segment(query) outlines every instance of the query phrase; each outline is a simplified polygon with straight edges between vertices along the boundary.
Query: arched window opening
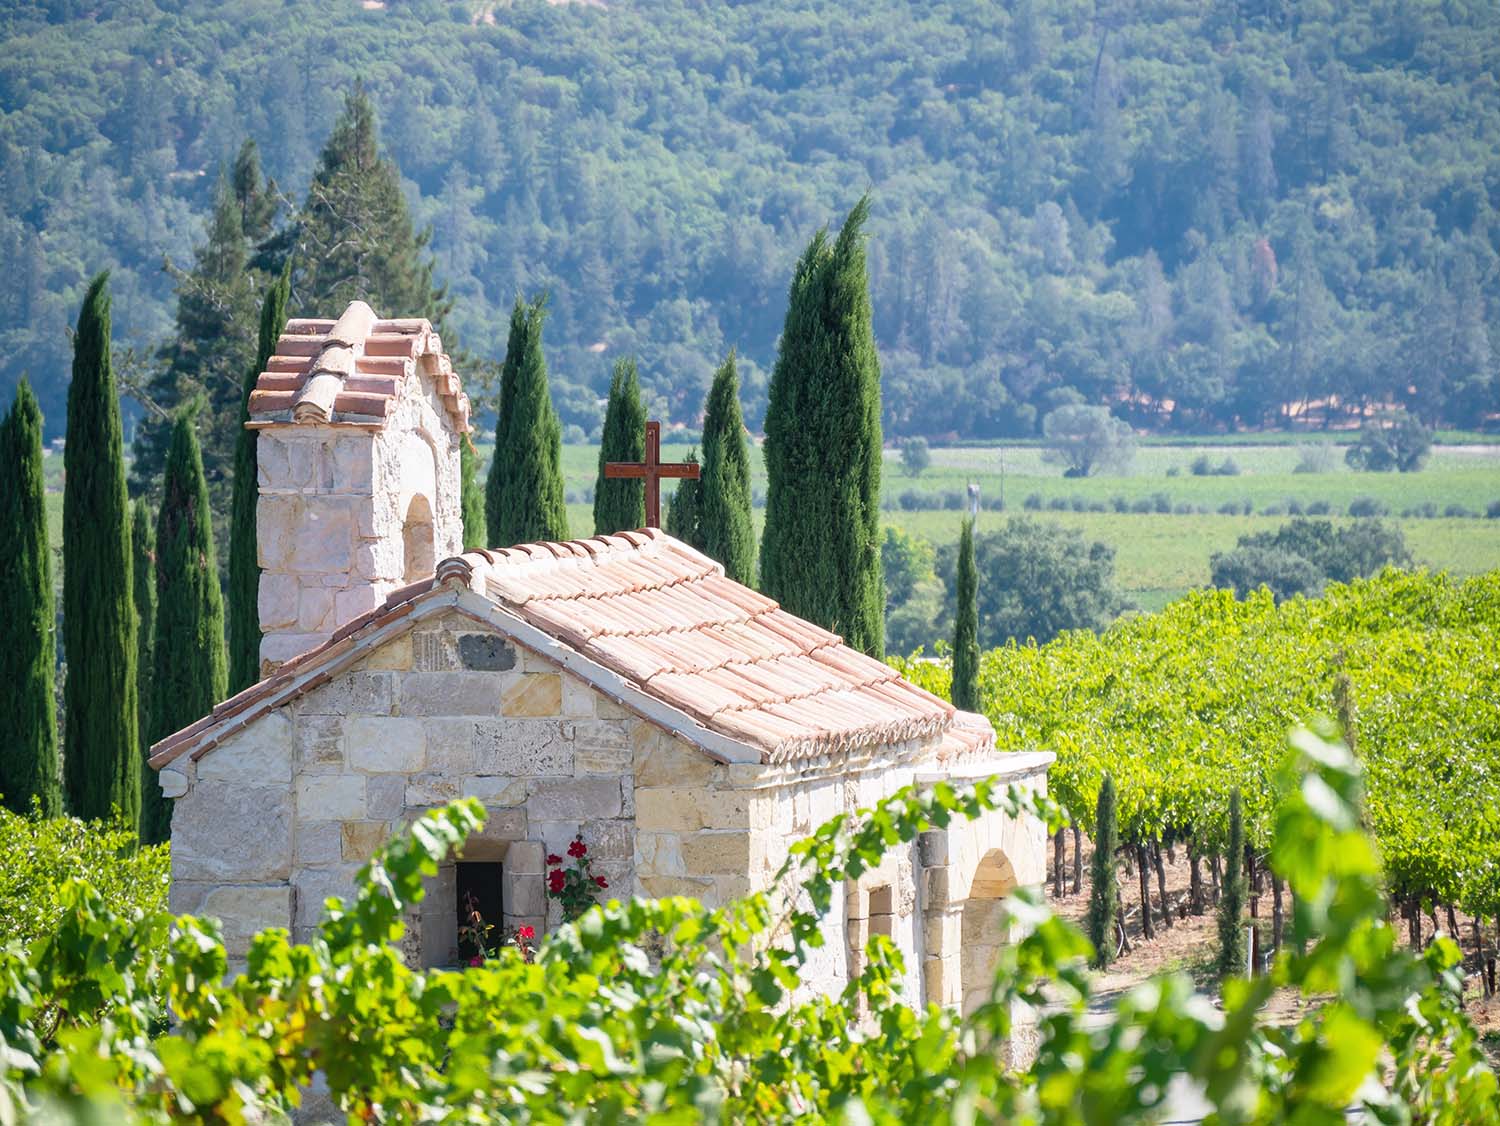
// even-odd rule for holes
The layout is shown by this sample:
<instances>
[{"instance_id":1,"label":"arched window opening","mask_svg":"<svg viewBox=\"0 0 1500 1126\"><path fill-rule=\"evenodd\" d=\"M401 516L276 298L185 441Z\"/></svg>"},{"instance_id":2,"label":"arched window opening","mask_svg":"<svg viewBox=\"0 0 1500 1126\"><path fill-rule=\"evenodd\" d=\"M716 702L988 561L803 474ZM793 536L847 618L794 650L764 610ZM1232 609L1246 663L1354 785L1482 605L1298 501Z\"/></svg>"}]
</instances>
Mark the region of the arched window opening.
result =
<instances>
[{"instance_id":1,"label":"arched window opening","mask_svg":"<svg viewBox=\"0 0 1500 1126\"><path fill-rule=\"evenodd\" d=\"M413 497L405 515L402 533L403 559L403 582L410 583L431 576L435 569L435 529L431 505L425 496L418 494Z\"/></svg>"}]
</instances>

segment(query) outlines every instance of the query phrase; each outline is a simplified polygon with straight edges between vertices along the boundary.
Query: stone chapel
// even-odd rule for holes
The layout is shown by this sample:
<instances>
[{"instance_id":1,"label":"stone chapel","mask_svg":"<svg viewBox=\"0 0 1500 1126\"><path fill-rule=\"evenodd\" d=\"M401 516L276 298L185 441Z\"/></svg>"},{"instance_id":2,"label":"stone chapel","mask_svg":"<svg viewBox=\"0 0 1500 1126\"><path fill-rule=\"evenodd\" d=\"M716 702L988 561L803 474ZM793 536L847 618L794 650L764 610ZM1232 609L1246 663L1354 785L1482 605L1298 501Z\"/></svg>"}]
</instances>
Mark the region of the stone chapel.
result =
<instances>
[{"instance_id":1,"label":"stone chapel","mask_svg":"<svg viewBox=\"0 0 1500 1126\"><path fill-rule=\"evenodd\" d=\"M151 764L173 805L171 909L221 918L231 959L242 958L255 931L278 926L305 940L330 895L349 896L356 871L378 845L420 813L458 796L476 797L488 811L484 829L444 866L409 925L405 953L416 965L448 965L456 958L460 888L476 889L504 927L557 925L545 894L544 859L580 835L617 896L685 894L715 905L769 882L791 843L837 813L855 811L906 785L996 775L1042 790L1051 754L997 754L988 722L910 685L888 667L725 576L720 565L656 529L463 553L459 462L470 406L428 320L381 318L357 300L337 319L290 319L250 399L250 426L258 431L261 680L152 748ZM1013 887L1044 882L1045 827L995 814L930 832L845 888L811 985L836 990L858 971L868 934L888 934L906 956L908 997L968 1008L983 998L1006 927L999 902Z\"/></svg>"}]
</instances>

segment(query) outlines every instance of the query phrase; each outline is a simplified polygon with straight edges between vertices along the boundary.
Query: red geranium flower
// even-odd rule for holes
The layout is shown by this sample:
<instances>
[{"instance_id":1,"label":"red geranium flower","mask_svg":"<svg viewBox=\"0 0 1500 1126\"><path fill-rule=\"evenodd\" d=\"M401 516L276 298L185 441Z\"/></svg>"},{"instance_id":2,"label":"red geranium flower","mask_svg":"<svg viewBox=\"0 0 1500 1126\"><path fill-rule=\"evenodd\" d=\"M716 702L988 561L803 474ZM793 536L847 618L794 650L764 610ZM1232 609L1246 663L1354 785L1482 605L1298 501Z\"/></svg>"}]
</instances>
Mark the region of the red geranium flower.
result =
<instances>
[{"instance_id":1,"label":"red geranium flower","mask_svg":"<svg viewBox=\"0 0 1500 1126\"><path fill-rule=\"evenodd\" d=\"M472 957L468 963L470 967L478 967L482 965L484 960L481 956L476 955Z\"/></svg>"},{"instance_id":2,"label":"red geranium flower","mask_svg":"<svg viewBox=\"0 0 1500 1126\"><path fill-rule=\"evenodd\" d=\"M518 938L522 940L532 940L535 936L535 932L533 926L523 926L518 929Z\"/></svg>"},{"instance_id":3,"label":"red geranium flower","mask_svg":"<svg viewBox=\"0 0 1500 1126\"><path fill-rule=\"evenodd\" d=\"M593 879L597 886L602 889L607 889L609 885L604 877L600 876L595 876Z\"/></svg>"},{"instance_id":4,"label":"red geranium flower","mask_svg":"<svg viewBox=\"0 0 1500 1126\"><path fill-rule=\"evenodd\" d=\"M548 883L549 891L555 894L560 894L563 889L565 881L565 874L559 869L555 869L549 874Z\"/></svg>"},{"instance_id":5,"label":"red geranium flower","mask_svg":"<svg viewBox=\"0 0 1500 1126\"><path fill-rule=\"evenodd\" d=\"M546 858L546 862L548 866L554 866L559 865L563 862L563 858L556 854L548 854Z\"/></svg>"},{"instance_id":6,"label":"red geranium flower","mask_svg":"<svg viewBox=\"0 0 1500 1126\"><path fill-rule=\"evenodd\" d=\"M586 847L580 839L575 839L568 847L568 855L575 858L581 858L585 856L587 851Z\"/></svg>"}]
</instances>

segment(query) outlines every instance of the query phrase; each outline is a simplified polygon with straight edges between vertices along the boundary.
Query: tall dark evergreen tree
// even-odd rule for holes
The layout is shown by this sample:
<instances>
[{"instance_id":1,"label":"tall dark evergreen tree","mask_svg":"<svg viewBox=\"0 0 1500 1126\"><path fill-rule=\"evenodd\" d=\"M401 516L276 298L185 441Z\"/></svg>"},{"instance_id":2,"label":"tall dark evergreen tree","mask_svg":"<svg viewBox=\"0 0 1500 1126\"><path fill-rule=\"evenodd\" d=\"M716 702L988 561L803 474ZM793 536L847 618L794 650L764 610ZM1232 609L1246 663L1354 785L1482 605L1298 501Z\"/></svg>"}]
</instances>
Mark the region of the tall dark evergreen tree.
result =
<instances>
[{"instance_id":1,"label":"tall dark evergreen tree","mask_svg":"<svg viewBox=\"0 0 1500 1126\"><path fill-rule=\"evenodd\" d=\"M0 620L6 625L6 643L0 647L0 804L14 812L27 813L35 798L44 817L58 816L62 810L55 694L55 619L50 550L47 537L41 411L28 379L22 377L12 407L0 424L0 576Z\"/></svg>"},{"instance_id":2,"label":"tall dark evergreen tree","mask_svg":"<svg viewBox=\"0 0 1500 1126\"><path fill-rule=\"evenodd\" d=\"M110 304L107 272L95 277L86 292L75 335L72 380L69 388L63 513L65 705L64 782L69 811L82 818L108 818L117 807L129 825L136 826L139 811L140 767L136 672L136 634L129 508L122 454L121 420L110 354Z\"/></svg>"},{"instance_id":3,"label":"tall dark evergreen tree","mask_svg":"<svg viewBox=\"0 0 1500 1126\"><path fill-rule=\"evenodd\" d=\"M704 550L702 531L702 479L680 479L668 505L664 529L667 533L700 551ZM689 452L687 461L695 463L699 461L697 448Z\"/></svg>"},{"instance_id":4,"label":"tall dark evergreen tree","mask_svg":"<svg viewBox=\"0 0 1500 1126\"><path fill-rule=\"evenodd\" d=\"M728 577L746 585L754 583L755 545L751 508L750 462L739 396L739 383L735 355L732 350L716 373L708 395L703 434L703 457L700 524L704 552L724 565Z\"/></svg>"},{"instance_id":5,"label":"tall dark evergreen tree","mask_svg":"<svg viewBox=\"0 0 1500 1126\"><path fill-rule=\"evenodd\" d=\"M196 249L193 269L185 272L169 265L178 285L174 335L158 354L159 366L147 384L148 413L136 427L130 471L133 491L157 499L175 411L186 402L199 401L205 466L218 524L224 531L229 517L235 457L240 429L243 377L254 358L256 339L256 278L249 268L250 246L237 187L221 177L205 242Z\"/></svg>"},{"instance_id":6,"label":"tall dark evergreen tree","mask_svg":"<svg viewBox=\"0 0 1500 1126\"><path fill-rule=\"evenodd\" d=\"M517 299L512 314L506 355L502 371L495 449L486 486L486 525L491 547L504 547L524 542L568 539L569 533L561 465L561 427L551 401L542 338L546 302L544 296L530 303Z\"/></svg>"},{"instance_id":7,"label":"tall dark evergreen tree","mask_svg":"<svg viewBox=\"0 0 1500 1126\"><path fill-rule=\"evenodd\" d=\"M290 282L289 263L269 288L261 306L256 360L245 372L241 389L238 431L235 448L231 507L228 591L229 635L229 691L238 692L259 680L259 651L261 640L258 613L259 574L256 511L258 499L257 455L257 432L244 426L249 418L249 398L261 371L265 369L286 319Z\"/></svg>"},{"instance_id":8,"label":"tall dark evergreen tree","mask_svg":"<svg viewBox=\"0 0 1500 1126\"><path fill-rule=\"evenodd\" d=\"M478 480L478 456L470 436L464 435L461 439L460 460L461 482L461 506L463 525L463 546L465 551L487 547L485 500L484 491Z\"/></svg>"},{"instance_id":9,"label":"tall dark evergreen tree","mask_svg":"<svg viewBox=\"0 0 1500 1126\"><path fill-rule=\"evenodd\" d=\"M143 761L149 757L153 731L151 719L154 633L156 610L155 575L155 530L148 501L137 497L132 504L133 599L137 623L137 682L139 742L142 750L141 785L142 833L143 839L154 803L161 800L156 775Z\"/></svg>"},{"instance_id":10,"label":"tall dark evergreen tree","mask_svg":"<svg viewBox=\"0 0 1500 1126\"><path fill-rule=\"evenodd\" d=\"M778 358L771 379L764 451L768 478L767 509L760 564L762 589L789 611L841 633L851 646L876 656L883 655L883 596L880 560L879 507L881 461L880 374L871 323L863 229L869 202L864 198L851 211L837 239L830 242L825 231L818 232L796 266Z\"/></svg>"},{"instance_id":11,"label":"tall dark evergreen tree","mask_svg":"<svg viewBox=\"0 0 1500 1126\"><path fill-rule=\"evenodd\" d=\"M1235 787L1230 793L1228 836L1225 857L1223 882L1217 920L1220 945L1217 967L1221 979L1243 973L1246 953L1243 913L1248 895L1246 872L1242 797L1239 788Z\"/></svg>"},{"instance_id":12,"label":"tall dark evergreen tree","mask_svg":"<svg viewBox=\"0 0 1500 1126\"><path fill-rule=\"evenodd\" d=\"M1086 919L1086 932L1095 950L1094 966L1103 968L1113 961L1116 951L1115 931L1120 895L1116 862L1116 853L1119 847L1115 789L1111 777L1105 774L1097 800L1094 833L1094 851L1091 863L1089 900Z\"/></svg>"},{"instance_id":13,"label":"tall dark evergreen tree","mask_svg":"<svg viewBox=\"0 0 1500 1126\"><path fill-rule=\"evenodd\" d=\"M175 421L165 474L156 537L156 622L153 658L151 721L153 743L207 714L227 693L228 664L224 638L224 615L216 567L208 495L192 411L183 411ZM170 803L154 790L155 800L142 810L141 838L149 844L164 840L170 835Z\"/></svg>"},{"instance_id":14,"label":"tall dark evergreen tree","mask_svg":"<svg viewBox=\"0 0 1500 1126\"><path fill-rule=\"evenodd\" d=\"M304 306L336 317L351 300L362 299L384 316L421 316L439 324L452 304L433 283L433 260L427 252L430 230L417 232L413 226L395 162L380 155L374 106L361 86L350 93L321 154L304 206L286 235L268 248L272 256L290 254L297 264L295 287Z\"/></svg>"},{"instance_id":15,"label":"tall dark evergreen tree","mask_svg":"<svg viewBox=\"0 0 1500 1126\"><path fill-rule=\"evenodd\" d=\"M646 412L642 401L636 362L632 357L617 361L614 367L602 433L593 505L594 535L644 527L646 520L644 482L639 479L609 479L604 475L607 462L640 462L644 459Z\"/></svg>"},{"instance_id":16,"label":"tall dark evergreen tree","mask_svg":"<svg viewBox=\"0 0 1500 1126\"><path fill-rule=\"evenodd\" d=\"M970 711L979 711L978 670L980 654L978 640L977 577L975 558L973 519L967 517L963 522L956 568L956 607L953 642L953 668L951 698L956 707Z\"/></svg>"}]
</instances>

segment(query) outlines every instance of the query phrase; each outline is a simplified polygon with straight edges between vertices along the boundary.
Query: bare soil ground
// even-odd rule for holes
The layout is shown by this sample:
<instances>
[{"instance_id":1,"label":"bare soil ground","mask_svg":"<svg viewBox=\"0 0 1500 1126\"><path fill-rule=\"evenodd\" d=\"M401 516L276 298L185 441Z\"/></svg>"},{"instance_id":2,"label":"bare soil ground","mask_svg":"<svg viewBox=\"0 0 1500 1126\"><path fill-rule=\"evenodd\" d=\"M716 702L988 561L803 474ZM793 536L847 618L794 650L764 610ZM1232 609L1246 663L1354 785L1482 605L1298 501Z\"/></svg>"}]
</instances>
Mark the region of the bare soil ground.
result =
<instances>
[{"instance_id":1,"label":"bare soil ground","mask_svg":"<svg viewBox=\"0 0 1500 1126\"><path fill-rule=\"evenodd\" d=\"M1190 868L1184 851L1178 848L1172 856L1164 856L1167 892L1174 909L1170 928L1159 921L1156 878L1153 871L1150 881L1156 936L1148 941L1141 933L1139 880L1134 869L1121 869L1130 951L1094 977L1098 1000L1106 1002L1159 973L1187 972L1202 992L1217 997L1218 987L1214 966L1218 944L1209 873L1204 865L1206 909L1202 915L1187 914L1190 886ZM1465 1007L1492 1062L1500 1068L1500 996L1484 998L1470 919L1458 916L1466 969ZM1086 914L1089 864L1092 858L1092 843L1083 839L1082 889L1074 893L1072 839L1069 833L1064 867L1066 894L1060 899L1055 897L1050 842L1048 896L1057 914L1082 928ZM1268 1023L1293 1024L1311 1006L1290 989L1275 993L1262 1016ZM1271 896L1263 893L1255 906L1269 936ZM1496 950L1492 925L1484 936L1487 955ZM1424 918L1423 939L1431 939L1431 920Z\"/></svg>"}]
</instances>

